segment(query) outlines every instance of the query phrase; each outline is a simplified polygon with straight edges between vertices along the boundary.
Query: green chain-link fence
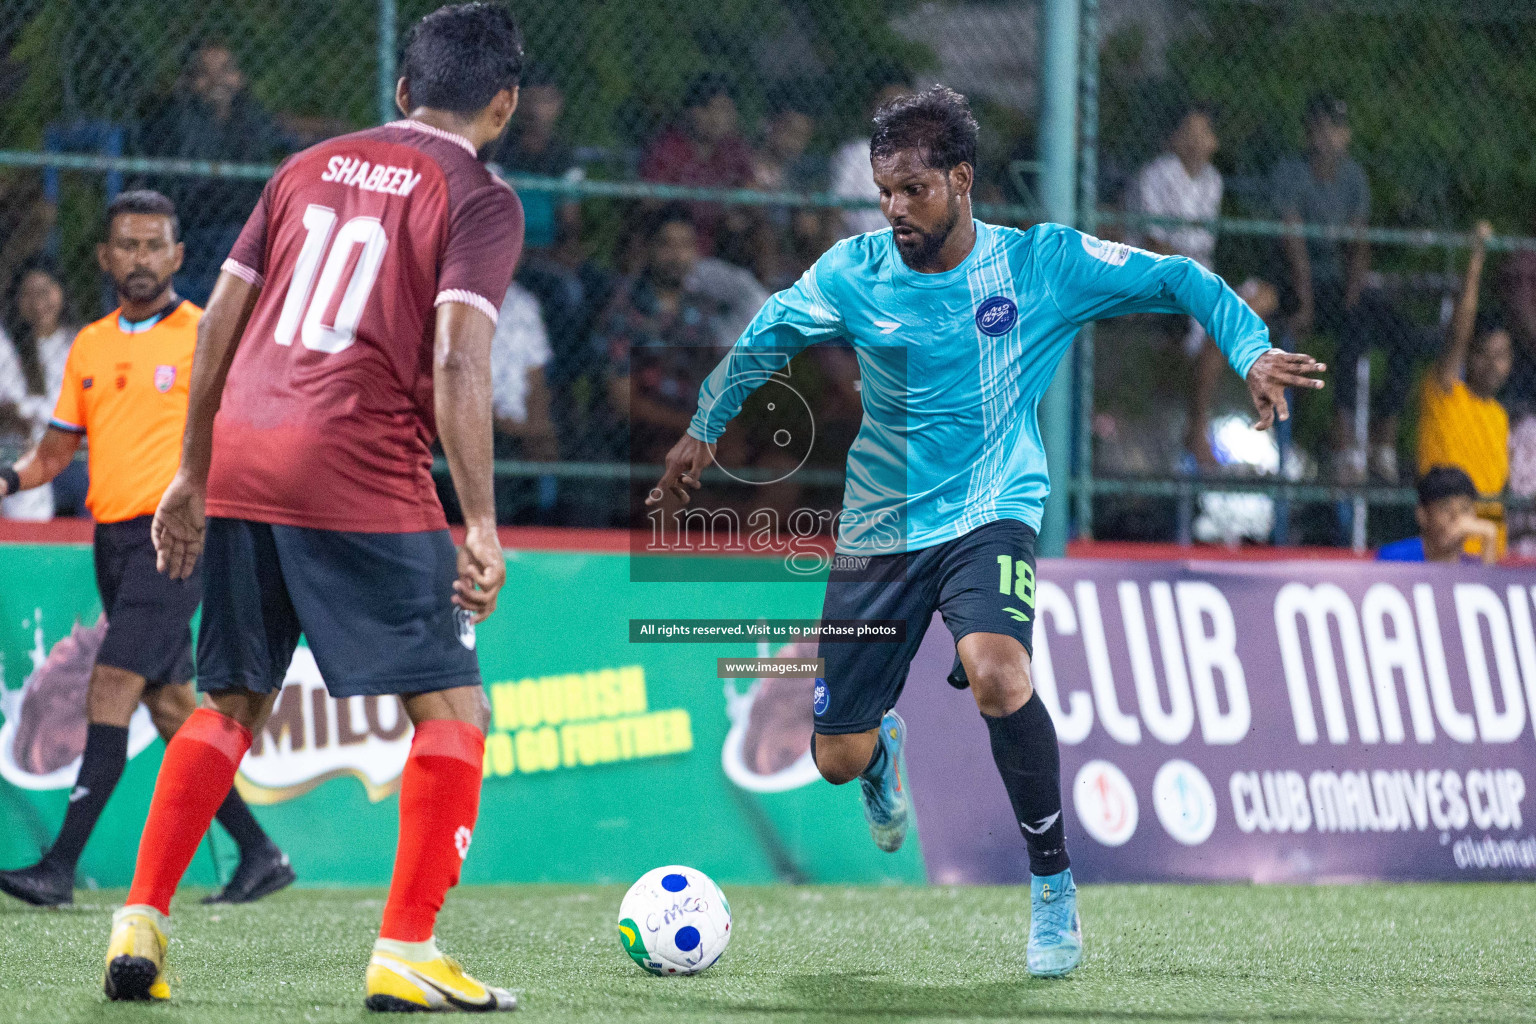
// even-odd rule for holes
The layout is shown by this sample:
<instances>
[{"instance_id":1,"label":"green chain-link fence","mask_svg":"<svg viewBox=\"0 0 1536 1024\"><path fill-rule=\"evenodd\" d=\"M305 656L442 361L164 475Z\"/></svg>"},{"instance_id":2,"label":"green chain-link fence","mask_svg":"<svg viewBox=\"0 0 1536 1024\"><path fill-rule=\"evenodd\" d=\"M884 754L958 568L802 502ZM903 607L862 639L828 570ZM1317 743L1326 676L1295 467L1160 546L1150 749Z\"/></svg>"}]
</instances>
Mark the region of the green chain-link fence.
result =
<instances>
[{"instance_id":1,"label":"green chain-link fence","mask_svg":"<svg viewBox=\"0 0 1536 1024\"><path fill-rule=\"evenodd\" d=\"M865 0L534 0L515 4L530 62L521 111L496 159L528 207L529 251L519 274L549 339L547 430L535 397L499 448L510 517L588 523L621 521L627 433L611 388L621 347L672 327L636 307L659 225L678 201L693 224L698 251L747 273L768 291L788 283L838 236L879 224L862 150L871 106L887 91L941 80L971 96L983 128L978 197L983 217L1024 225L1036 219L1039 4ZM1326 91L1341 101L1369 190L1369 231L1308 222L1302 234L1369 239L1373 287L1414 331L1420 362L1437 343L1472 221L1487 216L1497 229L1486 297L1490 309L1519 298L1499 285L1536 212L1536 158L1525 126L1536 95L1536 4L1390 0L1079 0L1084 14L1082 223L1107 236L1147 240L1190 214L1149 215L1136 197L1142 169L1162 153L1190 102L1208 105L1225 187L1212 261L1229 282L1266 282L1288 304L1274 168L1304 148L1303 114L1310 97ZM70 321L83 323L111 307L93 258L102 209L112 191L147 183L178 199L189 245L183 291L200 300L273 164L295 148L390 117L395 46L410 24L436 4L419 0L285 0L219 5L177 0L6 0L0 4L0 271L4 324L21 335L12 282L40 256L61 278ZM1231 424L1243 397L1234 380L1211 403L1215 461L1189 459L1185 399L1192 375L1180 323L1150 319L1102 326L1078 389L1077 528L1102 536L1173 537L1202 532L1222 509L1198 504L1219 480L1234 492L1275 483L1278 457ZM1380 506L1368 539L1400 529L1409 492L1383 482L1341 490L1329 397L1299 402L1276 524L1237 529L1292 540L1365 540L1363 505ZM740 274L705 276L697 306L722 339L753 299ZM1290 337L1285 304L1274 315L1275 336L1333 355L1337 330ZM1397 438L1405 479L1411 475L1414 406L1407 403ZM1376 353L1371 373L1379 393L1395 357Z\"/></svg>"}]
</instances>

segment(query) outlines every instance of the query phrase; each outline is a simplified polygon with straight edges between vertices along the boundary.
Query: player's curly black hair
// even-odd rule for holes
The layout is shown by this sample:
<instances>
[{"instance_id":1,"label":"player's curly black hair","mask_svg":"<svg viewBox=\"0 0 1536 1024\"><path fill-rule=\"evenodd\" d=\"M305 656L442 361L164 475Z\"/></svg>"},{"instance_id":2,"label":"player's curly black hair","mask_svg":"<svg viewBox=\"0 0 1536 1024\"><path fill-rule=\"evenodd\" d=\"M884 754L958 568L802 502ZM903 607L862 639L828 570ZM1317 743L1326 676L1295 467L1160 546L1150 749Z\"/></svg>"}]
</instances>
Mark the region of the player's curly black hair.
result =
<instances>
[{"instance_id":1,"label":"player's curly black hair","mask_svg":"<svg viewBox=\"0 0 1536 1024\"><path fill-rule=\"evenodd\" d=\"M414 25L406 38L399 74L408 81L411 104L471 116L484 108L498 92L518 86L523 66L523 40L515 20L506 8L496 3L474 2L441 7Z\"/></svg>"},{"instance_id":2,"label":"player's curly black hair","mask_svg":"<svg viewBox=\"0 0 1536 1024\"><path fill-rule=\"evenodd\" d=\"M923 91L898 97L882 105L874 115L875 130L871 142L872 157L887 157L904 150L916 150L927 167L947 172L962 163L976 164L978 125L964 96L952 89L936 84Z\"/></svg>"}]
</instances>

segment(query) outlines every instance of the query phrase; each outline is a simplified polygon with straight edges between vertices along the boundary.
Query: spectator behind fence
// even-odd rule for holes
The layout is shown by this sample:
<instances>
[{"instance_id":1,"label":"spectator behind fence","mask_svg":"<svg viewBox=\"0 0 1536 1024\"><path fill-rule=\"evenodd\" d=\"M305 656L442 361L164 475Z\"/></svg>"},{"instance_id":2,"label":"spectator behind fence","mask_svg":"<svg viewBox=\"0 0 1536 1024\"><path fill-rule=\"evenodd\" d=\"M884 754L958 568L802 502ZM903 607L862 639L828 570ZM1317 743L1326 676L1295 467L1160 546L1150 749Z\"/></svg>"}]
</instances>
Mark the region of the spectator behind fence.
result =
<instances>
[{"instance_id":1,"label":"spectator behind fence","mask_svg":"<svg viewBox=\"0 0 1536 1024\"><path fill-rule=\"evenodd\" d=\"M1509 254L1503 263L1498 279L1498 295L1506 326L1514 343L1511 375L1501 399L1517 424L1526 418L1536 416L1536 250L1520 249Z\"/></svg>"},{"instance_id":2,"label":"spectator behind fence","mask_svg":"<svg viewBox=\"0 0 1536 1024\"><path fill-rule=\"evenodd\" d=\"M503 171L577 181L584 177L584 170L578 163L573 149L558 130L565 103L564 94L546 68L532 65L523 72L518 107L507 133L493 158ZM575 208L575 202L556 193L530 188L518 188L525 215L525 251L548 249L556 244L559 231L559 220L568 207Z\"/></svg>"},{"instance_id":3,"label":"spectator behind fence","mask_svg":"<svg viewBox=\"0 0 1536 1024\"><path fill-rule=\"evenodd\" d=\"M1476 515L1477 489L1465 471L1453 466L1435 466L1419 479L1415 518L1421 532L1418 536L1386 544L1378 550L1377 559L1385 561L1459 563L1478 563L1479 556L1468 553L1469 548L1476 550L1484 564L1494 564L1498 559L1495 524Z\"/></svg>"},{"instance_id":4,"label":"spectator behind fence","mask_svg":"<svg viewBox=\"0 0 1536 1024\"><path fill-rule=\"evenodd\" d=\"M685 209L671 208L661 213L653 232L646 269L620 284L593 341L607 364L607 394L618 423L629 420L631 459L641 462L660 461L681 431L685 430L695 408L699 384L718 361L724 349L733 344L768 297L750 273L722 261L698 255L695 231Z\"/></svg>"},{"instance_id":5,"label":"spectator behind fence","mask_svg":"<svg viewBox=\"0 0 1536 1024\"><path fill-rule=\"evenodd\" d=\"M509 288L501 306L492 342L492 371L495 454L497 458L551 463L559 459L557 438L550 414L550 396L544 371L552 356L548 334L536 296L515 281ZM496 502L498 521L523 521L526 511L547 512L553 508L557 493L554 477L522 478L497 475Z\"/></svg>"},{"instance_id":6,"label":"spectator behind fence","mask_svg":"<svg viewBox=\"0 0 1536 1024\"><path fill-rule=\"evenodd\" d=\"M581 234L582 218L577 203L558 206L555 242L552 248L526 251L517 268L516 281L535 296L547 329L552 356L543 371L551 394L558 435L575 450L587 451L588 439L585 434L586 416L594 401L589 340L593 326L611 297L615 274L588 256Z\"/></svg>"},{"instance_id":7,"label":"spectator behind fence","mask_svg":"<svg viewBox=\"0 0 1536 1024\"><path fill-rule=\"evenodd\" d=\"M790 286L836 239L841 216L839 211L807 206L769 206L750 220L745 258L734 261L750 270L771 292ZM776 101L765 128L763 141L755 153L755 186L764 190L809 193L825 190L826 163L807 152L816 125L803 100L813 84L799 82L793 92L786 87ZM730 258L728 245L720 255Z\"/></svg>"},{"instance_id":8,"label":"spectator behind fence","mask_svg":"<svg viewBox=\"0 0 1536 1024\"><path fill-rule=\"evenodd\" d=\"M35 260L23 266L6 291L0 325L0 451L6 466L38 443L46 431L61 390L65 366L75 331L63 323L64 293L55 271L45 262ZM52 485L46 485L0 499L0 518L41 521L53 518L55 507Z\"/></svg>"},{"instance_id":9,"label":"spectator behind fence","mask_svg":"<svg viewBox=\"0 0 1536 1024\"><path fill-rule=\"evenodd\" d=\"M770 191L812 192L822 185L822 165L807 152L815 130L814 118L799 101L798 93L778 98L766 123L762 143L753 154L754 186Z\"/></svg>"},{"instance_id":10,"label":"spectator behind fence","mask_svg":"<svg viewBox=\"0 0 1536 1024\"><path fill-rule=\"evenodd\" d=\"M658 136L645 152L640 167L641 177L647 181L703 187L748 187L754 182L753 151L740 133L738 112L729 81L723 75L708 73L693 79L684 97L682 119ZM693 203L690 207L702 252L712 255L715 250L716 236L725 211L716 203Z\"/></svg>"},{"instance_id":11,"label":"spectator behind fence","mask_svg":"<svg viewBox=\"0 0 1536 1024\"><path fill-rule=\"evenodd\" d=\"M1369 469L1382 480L1394 483L1398 477L1396 442L1398 418L1412 384L1419 334L1382 296L1364 290L1370 254L1367 242L1306 238L1295 233L1282 241L1287 267L1285 306L1290 313L1289 327L1298 341L1315 330L1333 335L1337 345L1332 378L1335 388L1334 458L1336 475L1343 481L1361 481L1367 470L1366 450L1352 444L1356 403L1369 397L1357 395L1357 360L1372 348L1387 354L1385 379L1370 434ZM1361 166L1348 155L1351 137L1345 102L1321 93L1309 99L1305 114L1306 155L1283 158L1272 173L1272 199L1276 214L1288 224L1364 228L1370 212L1369 182Z\"/></svg>"},{"instance_id":12,"label":"spectator behind fence","mask_svg":"<svg viewBox=\"0 0 1536 1024\"><path fill-rule=\"evenodd\" d=\"M0 282L16 282L21 268L42 252L57 218L56 205L47 201L43 188L43 178L32 169L14 168L0 168ZM0 93L0 104L6 100Z\"/></svg>"},{"instance_id":13,"label":"spectator behind fence","mask_svg":"<svg viewBox=\"0 0 1536 1024\"><path fill-rule=\"evenodd\" d=\"M275 162L296 146L249 90L245 76L230 48L219 42L205 42L195 50L174 92L163 104L144 119L136 148L149 156L262 164ZM186 258L175 284L180 295L197 305L205 305L222 265L262 192L263 181L195 176L169 176L156 182L156 188L173 200L181 215Z\"/></svg>"},{"instance_id":14,"label":"spectator behind fence","mask_svg":"<svg viewBox=\"0 0 1536 1024\"><path fill-rule=\"evenodd\" d=\"M1185 105L1168 140L1168 151L1147 164L1134 179L1127 205L1134 212L1162 217L1207 221L1219 217L1223 191L1222 175L1210 162L1219 145L1211 109L1199 104ZM1186 355L1194 361L1194 383L1191 389L1185 445L1203 468L1214 468L1217 464L1208 435L1209 416L1214 392L1226 360L1195 319L1189 317L1184 344ZM1137 244L1163 255L1185 255L1214 270L1215 233L1206 227L1147 224L1141 228Z\"/></svg>"},{"instance_id":15,"label":"spectator behind fence","mask_svg":"<svg viewBox=\"0 0 1536 1024\"><path fill-rule=\"evenodd\" d=\"M861 199L879 203L879 190L873 179L870 158L870 133L867 119L857 135L841 145L831 158L829 191L835 196L846 199ZM881 210L876 207L843 210L842 231L844 237L889 228L889 224ZM867 109L868 118L887 103L912 91L910 83L897 73L891 73L873 95Z\"/></svg>"},{"instance_id":16,"label":"spectator behind fence","mask_svg":"<svg viewBox=\"0 0 1536 1024\"><path fill-rule=\"evenodd\" d=\"M1500 325L1478 319L1478 294L1491 225L1485 221L1477 224L1462 290L1454 312L1446 346L1422 385L1417 458L1421 476L1437 466L1453 466L1465 472L1482 498L1478 513L1500 526L1497 545L1500 555L1504 546L1502 506L1495 500L1504 490L1509 478L1509 417L1497 397L1510 373L1512 355L1510 334Z\"/></svg>"}]
</instances>

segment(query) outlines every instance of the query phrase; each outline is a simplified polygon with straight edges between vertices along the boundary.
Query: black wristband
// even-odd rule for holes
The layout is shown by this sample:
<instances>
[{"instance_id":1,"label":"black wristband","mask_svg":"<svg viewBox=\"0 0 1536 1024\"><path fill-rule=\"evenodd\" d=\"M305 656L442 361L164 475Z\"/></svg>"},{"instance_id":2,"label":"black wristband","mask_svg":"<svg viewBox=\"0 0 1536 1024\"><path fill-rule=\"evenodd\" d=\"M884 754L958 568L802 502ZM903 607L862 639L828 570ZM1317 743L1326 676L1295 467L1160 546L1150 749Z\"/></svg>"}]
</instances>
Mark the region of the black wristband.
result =
<instances>
[{"instance_id":1,"label":"black wristband","mask_svg":"<svg viewBox=\"0 0 1536 1024\"><path fill-rule=\"evenodd\" d=\"M5 490L2 496L8 496L17 493L20 489L20 478L14 466L6 466L0 469L0 482L5 483Z\"/></svg>"}]
</instances>

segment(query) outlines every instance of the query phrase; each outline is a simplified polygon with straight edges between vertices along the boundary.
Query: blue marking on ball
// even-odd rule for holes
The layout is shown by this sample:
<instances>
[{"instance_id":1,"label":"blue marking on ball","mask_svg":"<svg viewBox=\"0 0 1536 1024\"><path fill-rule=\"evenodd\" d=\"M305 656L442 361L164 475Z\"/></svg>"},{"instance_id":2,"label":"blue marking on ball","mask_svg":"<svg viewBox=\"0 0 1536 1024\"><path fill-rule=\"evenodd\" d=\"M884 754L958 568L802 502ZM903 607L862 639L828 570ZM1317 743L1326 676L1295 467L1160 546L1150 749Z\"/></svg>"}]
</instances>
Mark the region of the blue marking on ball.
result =
<instances>
[{"instance_id":1,"label":"blue marking on ball","mask_svg":"<svg viewBox=\"0 0 1536 1024\"><path fill-rule=\"evenodd\" d=\"M688 884L686 877L679 873L673 873L665 876L662 880L662 887L669 892L678 892L684 889Z\"/></svg>"},{"instance_id":2,"label":"blue marking on ball","mask_svg":"<svg viewBox=\"0 0 1536 1024\"><path fill-rule=\"evenodd\" d=\"M697 929L692 926L684 926L675 933L675 943L678 949L684 952L692 951L699 946L701 939L700 934Z\"/></svg>"}]
</instances>

